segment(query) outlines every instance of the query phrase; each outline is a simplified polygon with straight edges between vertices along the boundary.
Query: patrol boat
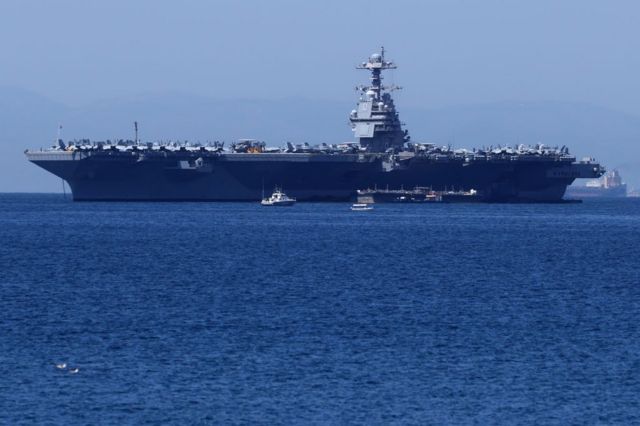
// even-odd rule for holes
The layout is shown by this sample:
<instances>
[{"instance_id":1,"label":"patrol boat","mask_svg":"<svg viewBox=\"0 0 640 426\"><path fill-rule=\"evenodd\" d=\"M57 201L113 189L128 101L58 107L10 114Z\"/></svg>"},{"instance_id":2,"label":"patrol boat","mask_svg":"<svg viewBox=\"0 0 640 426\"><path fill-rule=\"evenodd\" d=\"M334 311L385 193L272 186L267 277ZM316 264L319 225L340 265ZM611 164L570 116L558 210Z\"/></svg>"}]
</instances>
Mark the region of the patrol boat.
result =
<instances>
[{"instance_id":1,"label":"patrol boat","mask_svg":"<svg viewBox=\"0 0 640 426\"><path fill-rule=\"evenodd\" d=\"M283 185L291 195L300 201L349 201L360 188L382 187L399 188L428 187L440 192L453 187L461 191L477 190L485 202L560 202L567 187L577 178L599 178L604 169L590 157L577 162L566 147L554 148L539 144L535 146L498 146L468 150L412 141L407 130L403 129L391 93L399 87L382 85L382 72L396 67L395 63L386 59L382 48L357 67L370 73L370 84L357 87L361 98L349 117L356 139L354 143L324 144L315 146L287 144L281 147L267 147L264 142L243 139L227 148L220 142L205 145L182 143L141 143L137 137L131 141L92 141L88 139L65 142L60 139L50 150L25 151L28 160L58 176L69 184L74 200L167 201L207 200L211 201L260 200L263 185Z\"/></svg>"},{"instance_id":2,"label":"patrol boat","mask_svg":"<svg viewBox=\"0 0 640 426\"><path fill-rule=\"evenodd\" d=\"M373 206L369 205L371 204L363 203L355 203L349 208L353 211L368 211L373 210Z\"/></svg>"},{"instance_id":3,"label":"patrol boat","mask_svg":"<svg viewBox=\"0 0 640 426\"><path fill-rule=\"evenodd\" d=\"M276 187L274 191L270 197L262 199L261 204L264 206L291 206L296 203L296 199L288 197L280 188Z\"/></svg>"}]
</instances>

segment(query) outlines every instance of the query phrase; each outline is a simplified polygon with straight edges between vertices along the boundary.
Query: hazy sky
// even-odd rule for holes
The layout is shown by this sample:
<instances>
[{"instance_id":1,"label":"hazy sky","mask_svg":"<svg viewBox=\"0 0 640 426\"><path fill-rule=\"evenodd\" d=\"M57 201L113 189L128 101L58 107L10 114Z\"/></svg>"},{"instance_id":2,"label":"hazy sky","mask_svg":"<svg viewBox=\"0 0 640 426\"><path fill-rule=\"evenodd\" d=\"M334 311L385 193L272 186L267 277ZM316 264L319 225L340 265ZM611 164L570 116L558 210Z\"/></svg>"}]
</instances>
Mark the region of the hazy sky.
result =
<instances>
[{"instance_id":1,"label":"hazy sky","mask_svg":"<svg viewBox=\"0 0 640 426\"><path fill-rule=\"evenodd\" d=\"M552 100L583 101L640 114L640 1L539 0L523 1L474 0L370 1L264 1L55 0L1 0L0 5L0 86L22 87L73 105L152 92L185 92L229 98L279 98L292 96L342 100L354 100L353 87L367 77L352 68L383 43L390 57L401 66L390 79L406 88L398 99L406 105L423 104L430 107L504 100Z\"/></svg>"}]
</instances>

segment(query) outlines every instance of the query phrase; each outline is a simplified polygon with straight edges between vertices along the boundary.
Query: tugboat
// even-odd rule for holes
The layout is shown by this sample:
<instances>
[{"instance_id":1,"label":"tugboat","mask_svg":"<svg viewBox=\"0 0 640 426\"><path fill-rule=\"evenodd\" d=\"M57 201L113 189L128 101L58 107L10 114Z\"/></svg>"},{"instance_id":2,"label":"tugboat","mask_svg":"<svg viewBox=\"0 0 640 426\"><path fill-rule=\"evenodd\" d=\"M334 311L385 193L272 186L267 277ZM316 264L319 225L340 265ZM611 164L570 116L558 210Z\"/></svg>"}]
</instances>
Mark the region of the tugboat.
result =
<instances>
[{"instance_id":1,"label":"tugboat","mask_svg":"<svg viewBox=\"0 0 640 426\"><path fill-rule=\"evenodd\" d=\"M276 187L270 197L262 199L261 204L264 206L291 206L297 202L295 198L288 197L280 188Z\"/></svg>"}]
</instances>

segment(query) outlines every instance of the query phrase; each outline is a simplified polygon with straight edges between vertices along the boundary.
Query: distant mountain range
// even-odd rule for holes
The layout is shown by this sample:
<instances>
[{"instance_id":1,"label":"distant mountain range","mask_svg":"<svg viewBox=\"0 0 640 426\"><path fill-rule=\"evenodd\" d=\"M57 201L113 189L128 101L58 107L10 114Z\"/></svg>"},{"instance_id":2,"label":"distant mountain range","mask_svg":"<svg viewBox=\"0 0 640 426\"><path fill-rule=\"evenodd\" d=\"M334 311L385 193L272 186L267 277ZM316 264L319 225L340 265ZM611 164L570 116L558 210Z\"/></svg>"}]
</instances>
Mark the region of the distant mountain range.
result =
<instances>
[{"instance_id":1,"label":"distant mountain range","mask_svg":"<svg viewBox=\"0 0 640 426\"><path fill-rule=\"evenodd\" d=\"M94 140L126 138L133 138L133 121L139 121L141 140L184 140L203 142L217 140L231 142L240 138L254 138L264 140L271 146L280 146L286 142L333 143L354 140L348 124L348 114L357 102L323 101L302 99L256 100L225 100L182 94L142 95L136 98L107 100L81 107L70 107L31 92L10 88L0 88L0 192L59 192L62 184L53 176L28 163L23 154L24 149L48 146L55 140L58 124L63 124L62 139L89 138ZM428 109L405 106L398 102L400 114L414 141L469 148L473 147L541 143L553 146L567 145L577 157L594 156L608 168L618 168L624 179L633 187L640 188L640 117L589 104L554 102L507 102Z\"/></svg>"}]
</instances>

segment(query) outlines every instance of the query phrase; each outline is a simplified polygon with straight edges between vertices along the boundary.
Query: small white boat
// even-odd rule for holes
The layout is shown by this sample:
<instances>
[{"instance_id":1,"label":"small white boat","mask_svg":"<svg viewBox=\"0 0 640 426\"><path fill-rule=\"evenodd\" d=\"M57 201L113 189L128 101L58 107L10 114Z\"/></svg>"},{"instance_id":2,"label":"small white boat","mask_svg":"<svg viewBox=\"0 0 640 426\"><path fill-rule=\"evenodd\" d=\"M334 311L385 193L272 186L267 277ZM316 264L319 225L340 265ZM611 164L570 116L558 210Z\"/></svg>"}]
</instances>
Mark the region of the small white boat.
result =
<instances>
[{"instance_id":1,"label":"small white boat","mask_svg":"<svg viewBox=\"0 0 640 426\"><path fill-rule=\"evenodd\" d=\"M276 187L274 191L270 197L262 199L261 204L264 206L291 206L297 202L295 198L288 197L282 190Z\"/></svg>"},{"instance_id":2,"label":"small white boat","mask_svg":"<svg viewBox=\"0 0 640 426\"><path fill-rule=\"evenodd\" d=\"M373 206L369 204L363 203L356 203L351 206L351 210L354 211L366 211L373 210Z\"/></svg>"}]
</instances>

